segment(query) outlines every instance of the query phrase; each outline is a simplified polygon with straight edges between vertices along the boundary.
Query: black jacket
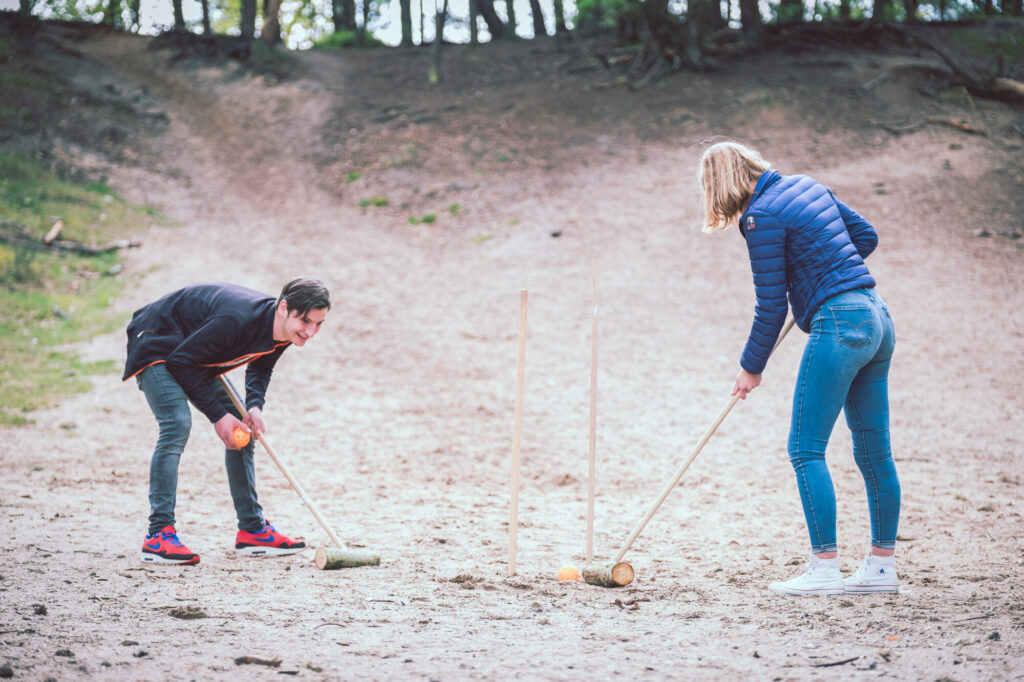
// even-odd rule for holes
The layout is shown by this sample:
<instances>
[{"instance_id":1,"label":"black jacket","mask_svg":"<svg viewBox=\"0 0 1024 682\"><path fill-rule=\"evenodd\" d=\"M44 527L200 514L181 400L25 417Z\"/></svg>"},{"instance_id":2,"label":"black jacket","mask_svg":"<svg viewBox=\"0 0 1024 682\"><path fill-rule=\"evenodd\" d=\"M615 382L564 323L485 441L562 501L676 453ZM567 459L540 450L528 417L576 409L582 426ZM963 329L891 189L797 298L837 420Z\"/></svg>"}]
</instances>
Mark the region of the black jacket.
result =
<instances>
[{"instance_id":1,"label":"black jacket","mask_svg":"<svg viewBox=\"0 0 1024 682\"><path fill-rule=\"evenodd\" d=\"M236 285L219 283L190 286L171 293L135 312L128 328L127 358L123 380L127 380L151 365L164 363L194 405L214 423L227 413L210 384L214 378L242 365L247 365L245 386L246 409L263 406L273 367L290 342L274 342L273 335L276 298Z\"/></svg>"}]
</instances>

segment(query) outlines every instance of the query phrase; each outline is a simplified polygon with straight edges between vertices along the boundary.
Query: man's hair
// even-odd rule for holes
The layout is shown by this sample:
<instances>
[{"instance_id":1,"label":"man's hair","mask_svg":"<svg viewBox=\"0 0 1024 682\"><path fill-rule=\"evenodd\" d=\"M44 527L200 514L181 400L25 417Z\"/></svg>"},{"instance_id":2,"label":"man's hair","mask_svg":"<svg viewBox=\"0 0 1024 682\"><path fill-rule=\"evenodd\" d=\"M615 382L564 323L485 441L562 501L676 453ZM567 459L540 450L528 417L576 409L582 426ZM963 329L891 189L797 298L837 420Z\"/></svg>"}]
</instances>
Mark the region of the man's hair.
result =
<instances>
[{"instance_id":1,"label":"man's hair","mask_svg":"<svg viewBox=\"0 0 1024 682\"><path fill-rule=\"evenodd\" d=\"M703 232L718 231L736 223L751 196L751 186L771 166L759 153L738 143L727 141L715 144L706 150L700 161L698 176L703 196Z\"/></svg>"},{"instance_id":2,"label":"man's hair","mask_svg":"<svg viewBox=\"0 0 1024 682\"><path fill-rule=\"evenodd\" d=\"M286 301L286 306L289 313L295 312L302 317L312 310L325 309L330 309L331 304L329 291L320 280L309 277L298 277L287 283L283 288L276 304L279 306L281 301Z\"/></svg>"}]
</instances>

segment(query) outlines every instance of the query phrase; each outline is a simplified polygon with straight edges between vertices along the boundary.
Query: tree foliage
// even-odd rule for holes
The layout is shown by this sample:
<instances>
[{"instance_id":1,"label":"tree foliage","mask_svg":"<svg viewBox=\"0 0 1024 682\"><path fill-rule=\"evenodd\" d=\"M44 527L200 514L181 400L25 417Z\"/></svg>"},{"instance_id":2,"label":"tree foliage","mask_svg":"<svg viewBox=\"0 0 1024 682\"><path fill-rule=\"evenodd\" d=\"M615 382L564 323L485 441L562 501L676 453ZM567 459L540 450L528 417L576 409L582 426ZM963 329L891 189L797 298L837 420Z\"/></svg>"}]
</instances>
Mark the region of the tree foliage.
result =
<instances>
[{"instance_id":1,"label":"tree foliage","mask_svg":"<svg viewBox=\"0 0 1024 682\"><path fill-rule=\"evenodd\" d=\"M554 16L544 17L538 0L526 0L520 7L530 7L533 35L544 36L550 24L558 36L572 29L585 36L612 30L620 40L644 44L670 61L700 65L707 38L724 28L737 29L741 40L754 46L763 43L766 28L821 21L869 20L876 24L911 20L948 21L980 17L1021 17L1022 0L577 0L574 14L566 15L563 0L554 0ZM184 19L181 0L158 0L169 10L170 24L156 28L240 36L250 40L259 35L273 43L280 36L288 46L309 47L333 33L340 34L331 45L374 44L375 39L362 40L391 5L383 0L201 0L203 19ZM139 30L140 0L18 0L19 11L47 18L100 22L119 28ZM494 0L469 0L467 15L461 17L453 6L445 14L453 25L469 26L465 39L477 41L477 16L483 19L491 40L516 36L516 20L513 0L497 0L508 21L500 17ZM390 22L401 26L402 44L411 47L413 30L411 0L399 0L400 16Z\"/></svg>"}]
</instances>

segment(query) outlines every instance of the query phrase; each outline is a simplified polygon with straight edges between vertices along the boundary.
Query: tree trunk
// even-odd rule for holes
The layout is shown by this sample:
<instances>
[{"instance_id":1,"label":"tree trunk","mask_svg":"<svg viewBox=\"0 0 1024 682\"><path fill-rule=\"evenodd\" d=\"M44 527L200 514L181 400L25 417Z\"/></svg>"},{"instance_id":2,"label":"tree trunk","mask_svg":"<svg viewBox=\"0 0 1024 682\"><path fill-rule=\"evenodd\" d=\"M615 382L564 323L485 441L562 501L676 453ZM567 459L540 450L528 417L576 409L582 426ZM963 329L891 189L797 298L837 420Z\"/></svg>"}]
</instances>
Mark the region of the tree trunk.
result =
<instances>
[{"instance_id":1,"label":"tree trunk","mask_svg":"<svg viewBox=\"0 0 1024 682\"><path fill-rule=\"evenodd\" d=\"M201 0L202 19L204 34L204 36L209 37L213 35L212 28L209 7L209 0Z\"/></svg>"},{"instance_id":2,"label":"tree trunk","mask_svg":"<svg viewBox=\"0 0 1024 682\"><path fill-rule=\"evenodd\" d=\"M428 76L428 81L433 84L440 82L442 78L441 71L441 62L444 26L448 9L448 1L445 0L443 7L435 12L435 35L431 50L431 64Z\"/></svg>"},{"instance_id":3,"label":"tree trunk","mask_svg":"<svg viewBox=\"0 0 1024 682\"><path fill-rule=\"evenodd\" d=\"M499 39L504 36L505 26L501 21L496 12L494 6L494 0L477 0L477 6L488 27L492 39Z\"/></svg>"},{"instance_id":4,"label":"tree trunk","mask_svg":"<svg viewBox=\"0 0 1024 682\"><path fill-rule=\"evenodd\" d=\"M401 32L402 36L400 45L403 47L411 47L413 44L411 6L411 0L400 0L401 18Z\"/></svg>"},{"instance_id":5,"label":"tree trunk","mask_svg":"<svg viewBox=\"0 0 1024 682\"><path fill-rule=\"evenodd\" d=\"M345 19L344 3L343 0L332 0L332 21L334 29L334 32L339 32L345 29L344 23Z\"/></svg>"},{"instance_id":6,"label":"tree trunk","mask_svg":"<svg viewBox=\"0 0 1024 682\"><path fill-rule=\"evenodd\" d=\"M515 15L514 4L514 0L506 0L507 13L508 17L508 30L503 37L509 40L514 40L516 36L517 23Z\"/></svg>"},{"instance_id":7,"label":"tree trunk","mask_svg":"<svg viewBox=\"0 0 1024 682\"><path fill-rule=\"evenodd\" d=\"M173 0L174 31L185 31L186 27L183 15L182 6L182 0Z\"/></svg>"},{"instance_id":8,"label":"tree trunk","mask_svg":"<svg viewBox=\"0 0 1024 682\"><path fill-rule=\"evenodd\" d=\"M141 0L130 0L129 9L130 7L130 20L132 24L132 30L136 32L139 30L141 24L140 17Z\"/></svg>"},{"instance_id":9,"label":"tree trunk","mask_svg":"<svg viewBox=\"0 0 1024 682\"><path fill-rule=\"evenodd\" d=\"M912 20L916 17L918 5L918 0L904 0L905 20ZM941 10L940 12L940 20L941 18Z\"/></svg>"},{"instance_id":10,"label":"tree trunk","mask_svg":"<svg viewBox=\"0 0 1024 682\"><path fill-rule=\"evenodd\" d=\"M240 36L243 40L250 41L254 38L255 32L256 6L256 0L241 0ZM179 4L181 0L175 0Z\"/></svg>"},{"instance_id":11,"label":"tree trunk","mask_svg":"<svg viewBox=\"0 0 1024 682\"><path fill-rule=\"evenodd\" d=\"M265 7L265 13L264 20L261 31L261 39L268 45L275 45L281 42L281 28L279 18L281 0L268 0Z\"/></svg>"},{"instance_id":12,"label":"tree trunk","mask_svg":"<svg viewBox=\"0 0 1024 682\"><path fill-rule=\"evenodd\" d=\"M547 35L545 23L539 0L530 0L530 3L534 33L534 37L539 37Z\"/></svg>"},{"instance_id":13,"label":"tree trunk","mask_svg":"<svg viewBox=\"0 0 1024 682\"><path fill-rule=\"evenodd\" d=\"M659 50L663 52L670 49L678 51L680 47L677 34L678 27L668 8L668 0L646 0L640 7L643 16L643 20ZM689 26L692 22L695 29L703 19L703 9L707 0L689 0L686 18L686 25Z\"/></svg>"},{"instance_id":14,"label":"tree trunk","mask_svg":"<svg viewBox=\"0 0 1024 682\"><path fill-rule=\"evenodd\" d=\"M554 0L555 35L567 33L567 29L565 21L564 4L563 0Z\"/></svg>"},{"instance_id":15,"label":"tree trunk","mask_svg":"<svg viewBox=\"0 0 1024 682\"><path fill-rule=\"evenodd\" d=\"M341 27L342 31L355 31L355 0L341 0Z\"/></svg>"},{"instance_id":16,"label":"tree trunk","mask_svg":"<svg viewBox=\"0 0 1024 682\"><path fill-rule=\"evenodd\" d=\"M19 5L19 13L26 15L30 15L32 8L33 0L20 0Z\"/></svg>"},{"instance_id":17,"label":"tree trunk","mask_svg":"<svg viewBox=\"0 0 1024 682\"><path fill-rule=\"evenodd\" d=\"M685 50L688 61L695 66L701 65L703 61L703 41L706 34L706 28L708 24L706 15L711 9L709 0L689 0L686 17L685 26L686 45Z\"/></svg>"},{"instance_id":18,"label":"tree trunk","mask_svg":"<svg viewBox=\"0 0 1024 682\"><path fill-rule=\"evenodd\" d=\"M469 0L470 24L470 45L479 45L478 27L477 23L479 15L479 11L477 5L477 0Z\"/></svg>"},{"instance_id":19,"label":"tree trunk","mask_svg":"<svg viewBox=\"0 0 1024 682\"><path fill-rule=\"evenodd\" d=\"M740 7L741 31L744 40L755 45L762 45L764 36L763 23L759 7L758 0L739 0Z\"/></svg>"},{"instance_id":20,"label":"tree trunk","mask_svg":"<svg viewBox=\"0 0 1024 682\"><path fill-rule=\"evenodd\" d=\"M425 45L425 28L426 18L424 4L424 0L419 0L420 20L420 32L419 41L420 45Z\"/></svg>"},{"instance_id":21,"label":"tree trunk","mask_svg":"<svg viewBox=\"0 0 1024 682\"><path fill-rule=\"evenodd\" d=\"M1005 13L1011 16L1015 16L1019 17L1024 15L1024 2L1021 0L1004 0L1003 5L1004 13Z\"/></svg>"},{"instance_id":22,"label":"tree trunk","mask_svg":"<svg viewBox=\"0 0 1024 682\"><path fill-rule=\"evenodd\" d=\"M984 13L986 16L990 16L994 14L994 7L993 0L985 0L984 5Z\"/></svg>"},{"instance_id":23,"label":"tree trunk","mask_svg":"<svg viewBox=\"0 0 1024 682\"><path fill-rule=\"evenodd\" d=\"M371 10L371 0L362 0L362 25L357 28L356 33L356 44L361 47L365 45L368 26Z\"/></svg>"},{"instance_id":24,"label":"tree trunk","mask_svg":"<svg viewBox=\"0 0 1024 682\"><path fill-rule=\"evenodd\" d=\"M886 20L886 12L889 5L889 0L873 0L873 7L871 19L873 23L880 23Z\"/></svg>"},{"instance_id":25,"label":"tree trunk","mask_svg":"<svg viewBox=\"0 0 1024 682\"><path fill-rule=\"evenodd\" d=\"M851 11L850 0L840 0L839 11L839 16L841 20L849 20L851 16Z\"/></svg>"}]
</instances>

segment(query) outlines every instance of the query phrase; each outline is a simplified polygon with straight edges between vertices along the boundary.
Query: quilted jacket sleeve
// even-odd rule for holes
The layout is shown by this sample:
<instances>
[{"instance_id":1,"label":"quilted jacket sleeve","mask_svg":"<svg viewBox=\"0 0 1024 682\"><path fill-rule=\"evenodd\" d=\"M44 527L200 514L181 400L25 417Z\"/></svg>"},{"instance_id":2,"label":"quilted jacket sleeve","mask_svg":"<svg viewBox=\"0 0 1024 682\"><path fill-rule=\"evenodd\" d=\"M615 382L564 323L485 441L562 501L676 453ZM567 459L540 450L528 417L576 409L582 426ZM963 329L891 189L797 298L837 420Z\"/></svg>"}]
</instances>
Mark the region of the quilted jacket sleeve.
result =
<instances>
[{"instance_id":1,"label":"quilted jacket sleeve","mask_svg":"<svg viewBox=\"0 0 1024 682\"><path fill-rule=\"evenodd\" d=\"M288 346L284 345L275 350L274 352L259 358L248 365L246 372L246 383L245 405L247 410L256 407L262 409L264 405L266 392L270 381L274 366L281 355Z\"/></svg>"},{"instance_id":2,"label":"quilted jacket sleeve","mask_svg":"<svg viewBox=\"0 0 1024 682\"><path fill-rule=\"evenodd\" d=\"M750 334L742 354L740 363L743 368L752 374L760 374L764 369L771 351L785 322L788 311L786 267L786 230L776 217L753 214L753 224L750 216L746 217L746 228L744 232L748 249L755 290L756 301L754 318Z\"/></svg>"},{"instance_id":3,"label":"quilted jacket sleeve","mask_svg":"<svg viewBox=\"0 0 1024 682\"><path fill-rule=\"evenodd\" d=\"M866 259L876 248L878 241L878 234L871 224L833 195L836 204L852 241L862 259Z\"/></svg>"}]
</instances>

